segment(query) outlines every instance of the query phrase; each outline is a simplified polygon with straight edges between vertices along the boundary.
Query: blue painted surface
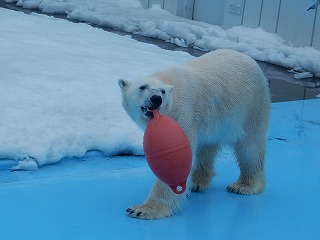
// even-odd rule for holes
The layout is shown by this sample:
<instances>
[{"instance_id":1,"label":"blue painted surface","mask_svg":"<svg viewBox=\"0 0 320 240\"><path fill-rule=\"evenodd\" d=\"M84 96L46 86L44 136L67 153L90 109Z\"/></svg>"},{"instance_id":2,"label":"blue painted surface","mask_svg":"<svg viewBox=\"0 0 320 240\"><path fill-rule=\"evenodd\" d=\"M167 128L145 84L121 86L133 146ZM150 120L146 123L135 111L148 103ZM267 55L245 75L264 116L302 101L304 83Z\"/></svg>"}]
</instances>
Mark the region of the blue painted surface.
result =
<instances>
[{"instance_id":1,"label":"blue painted surface","mask_svg":"<svg viewBox=\"0 0 320 240\"><path fill-rule=\"evenodd\" d=\"M267 164L267 188L262 194L251 196L241 196L226 192L225 187L238 177L238 169L231 153L227 150L219 156L216 167L218 174L213 181L212 187L205 193L193 193L181 213L171 218L153 221L138 220L127 217L124 211L129 205L141 203L146 198L155 178L146 163L144 157L123 157L107 158L97 152L91 152L81 159L74 158L65 159L57 164L43 167L36 171L22 172L11 172L3 168L0 172L0 240L13 239L123 239L247 239L320 239L320 184L320 100L309 100L272 104L272 117L268 137Z\"/></svg>"}]
</instances>

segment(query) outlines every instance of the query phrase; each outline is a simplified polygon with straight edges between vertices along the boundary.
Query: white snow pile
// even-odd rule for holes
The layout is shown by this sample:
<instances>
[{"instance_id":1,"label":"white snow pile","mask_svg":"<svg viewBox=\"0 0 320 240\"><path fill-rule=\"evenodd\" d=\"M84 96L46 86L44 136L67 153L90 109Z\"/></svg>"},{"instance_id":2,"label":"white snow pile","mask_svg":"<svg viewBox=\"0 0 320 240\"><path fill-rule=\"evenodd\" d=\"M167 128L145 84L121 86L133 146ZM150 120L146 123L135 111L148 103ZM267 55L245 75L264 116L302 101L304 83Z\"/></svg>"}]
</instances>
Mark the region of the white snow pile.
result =
<instances>
[{"instance_id":1,"label":"white snow pile","mask_svg":"<svg viewBox=\"0 0 320 240\"><path fill-rule=\"evenodd\" d=\"M4 0L9 3L16 2L16 5L26 8L40 9L42 11L48 13L65 13L71 19L82 21L102 26L106 26L150 37L158 38L184 47L189 46L207 51L214 50L220 48L230 48L244 53L254 58L254 59L271 63L300 72L310 72L304 75L296 75L297 78L315 76L320 78L320 51L310 47L295 47L275 34L265 32L262 28L257 28L253 29L240 26L225 30L218 26L190 20L175 16L155 5L149 9L144 9L138 0L29 0Z\"/></svg>"},{"instance_id":2,"label":"white snow pile","mask_svg":"<svg viewBox=\"0 0 320 240\"><path fill-rule=\"evenodd\" d=\"M75 23L42 15L35 14L27 15L23 13L0 8L0 107L1 111L0 124L0 159L8 159L23 160L16 169L33 169L40 165L57 162L63 157L72 156L82 156L89 150L99 150L108 156L122 153L143 154L142 145L142 132L126 114L121 105L121 95L117 81L120 77L130 79L152 73L157 70L175 64L180 63L192 58L188 53L166 51L155 46L138 42L128 37L119 36L81 23Z\"/></svg>"}]
</instances>

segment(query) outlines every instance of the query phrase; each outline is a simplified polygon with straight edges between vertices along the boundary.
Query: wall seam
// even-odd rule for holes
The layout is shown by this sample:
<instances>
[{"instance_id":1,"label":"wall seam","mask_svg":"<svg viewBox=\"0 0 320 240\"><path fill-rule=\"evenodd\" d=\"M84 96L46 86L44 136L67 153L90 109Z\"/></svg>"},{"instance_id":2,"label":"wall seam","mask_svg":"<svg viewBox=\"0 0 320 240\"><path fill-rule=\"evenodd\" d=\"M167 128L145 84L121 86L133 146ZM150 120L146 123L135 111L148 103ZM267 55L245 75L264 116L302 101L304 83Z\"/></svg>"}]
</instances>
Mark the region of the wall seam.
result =
<instances>
[{"instance_id":1,"label":"wall seam","mask_svg":"<svg viewBox=\"0 0 320 240\"><path fill-rule=\"evenodd\" d=\"M261 21L263 6L264 0L262 0L261 4L260 13L258 25L259 27L261 25Z\"/></svg>"},{"instance_id":2,"label":"wall seam","mask_svg":"<svg viewBox=\"0 0 320 240\"><path fill-rule=\"evenodd\" d=\"M314 35L316 22L317 17L318 13L318 6L320 5L316 5L315 13L314 17L313 26L311 38L311 41L310 46L313 46L314 39Z\"/></svg>"},{"instance_id":3,"label":"wall seam","mask_svg":"<svg viewBox=\"0 0 320 240\"><path fill-rule=\"evenodd\" d=\"M194 12L195 8L194 10L195 5L195 1L197 0L193 0L192 7L192 14L191 19L194 20Z\"/></svg>"},{"instance_id":4,"label":"wall seam","mask_svg":"<svg viewBox=\"0 0 320 240\"><path fill-rule=\"evenodd\" d=\"M278 29L280 14L281 10L282 0L280 0L279 3L278 12L276 26L275 33L279 32L278 31Z\"/></svg>"},{"instance_id":5,"label":"wall seam","mask_svg":"<svg viewBox=\"0 0 320 240\"><path fill-rule=\"evenodd\" d=\"M240 25L243 25L244 16L245 12L246 0L243 0L243 3L242 16Z\"/></svg>"}]
</instances>

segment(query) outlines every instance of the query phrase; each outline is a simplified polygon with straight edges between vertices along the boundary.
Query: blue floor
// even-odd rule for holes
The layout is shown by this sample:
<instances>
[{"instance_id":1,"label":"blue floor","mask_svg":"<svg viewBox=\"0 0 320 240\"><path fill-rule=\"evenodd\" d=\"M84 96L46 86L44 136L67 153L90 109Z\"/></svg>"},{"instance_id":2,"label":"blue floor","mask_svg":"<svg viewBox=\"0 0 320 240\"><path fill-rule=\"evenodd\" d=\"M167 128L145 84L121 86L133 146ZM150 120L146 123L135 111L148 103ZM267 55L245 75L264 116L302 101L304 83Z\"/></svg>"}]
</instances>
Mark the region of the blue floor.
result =
<instances>
[{"instance_id":1,"label":"blue floor","mask_svg":"<svg viewBox=\"0 0 320 240\"><path fill-rule=\"evenodd\" d=\"M36 171L22 172L10 172L7 167L12 163L3 164L0 173L0 240L15 239L49 239L88 239L92 240L109 239L243 239L271 240L278 239L320 239L320 110L320 99L272 104L272 116L268 136L267 165L267 187L263 193L255 196L242 196L229 193L225 190L226 186L238 177L238 169L232 154L226 149L219 157L216 164L218 175L214 178L212 186L206 193L193 193L182 211L176 216L162 220L150 221L133 219L126 216L125 211L128 206L143 202L147 196L155 178L143 157L121 157L107 158L98 152L91 152L81 159L65 159L57 164L43 167Z\"/></svg>"}]
</instances>

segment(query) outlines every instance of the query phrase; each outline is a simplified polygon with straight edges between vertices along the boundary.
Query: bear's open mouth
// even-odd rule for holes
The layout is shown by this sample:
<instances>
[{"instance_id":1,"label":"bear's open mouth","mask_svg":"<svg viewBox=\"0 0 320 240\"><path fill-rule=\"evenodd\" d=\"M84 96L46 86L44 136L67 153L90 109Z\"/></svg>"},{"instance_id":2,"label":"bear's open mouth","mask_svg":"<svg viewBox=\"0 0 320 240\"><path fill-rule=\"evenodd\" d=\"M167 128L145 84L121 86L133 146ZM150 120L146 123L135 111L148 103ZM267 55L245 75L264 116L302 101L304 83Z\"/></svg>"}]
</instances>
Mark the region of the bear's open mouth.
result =
<instances>
[{"instance_id":1,"label":"bear's open mouth","mask_svg":"<svg viewBox=\"0 0 320 240\"><path fill-rule=\"evenodd\" d=\"M144 115L149 118L153 118L153 112L154 108L150 108L141 106L141 109ZM159 107L158 110L160 109Z\"/></svg>"}]
</instances>

